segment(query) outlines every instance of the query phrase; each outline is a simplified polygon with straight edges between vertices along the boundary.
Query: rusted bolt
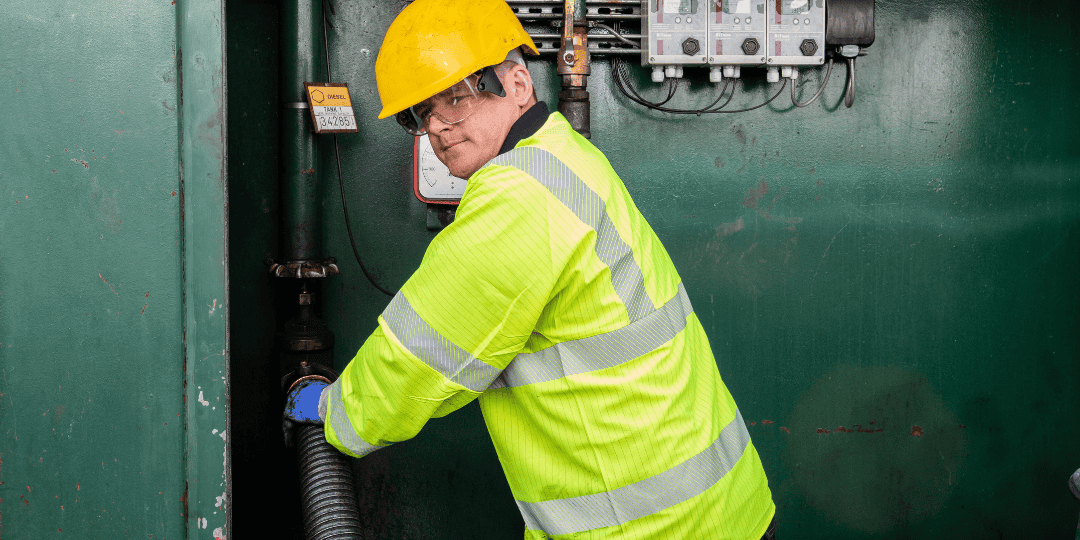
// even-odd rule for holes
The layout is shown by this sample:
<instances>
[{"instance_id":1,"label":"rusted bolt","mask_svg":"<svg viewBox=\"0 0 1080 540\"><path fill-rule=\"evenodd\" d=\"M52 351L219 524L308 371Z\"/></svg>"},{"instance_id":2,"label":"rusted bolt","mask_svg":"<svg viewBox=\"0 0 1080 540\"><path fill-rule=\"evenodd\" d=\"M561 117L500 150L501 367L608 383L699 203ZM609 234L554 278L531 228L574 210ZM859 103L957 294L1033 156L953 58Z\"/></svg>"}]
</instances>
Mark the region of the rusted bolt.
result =
<instances>
[{"instance_id":1,"label":"rusted bolt","mask_svg":"<svg viewBox=\"0 0 1080 540\"><path fill-rule=\"evenodd\" d=\"M299 305L311 305L311 293L300 293L299 298Z\"/></svg>"},{"instance_id":2,"label":"rusted bolt","mask_svg":"<svg viewBox=\"0 0 1080 540\"><path fill-rule=\"evenodd\" d=\"M575 62L575 57L573 53L571 52L566 52L563 57L563 61L567 64L572 66Z\"/></svg>"},{"instance_id":3,"label":"rusted bolt","mask_svg":"<svg viewBox=\"0 0 1080 540\"><path fill-rule=\"evenodd\" d=\"M746 55L753 55L757 53L760 48L760 45L756 38L746 38L742 44L741 48Z\"/></svg>"},{"instance_id":4,"label":"rusted bolt","mask_svg":"<svg viewBox=\"0 0 1080 540\"><path fill-rule=\"evenodd\" d=\"M684 54L692 56L698 53L700 49L699 41L692 37L689 37L682 42L682 50Z\"/></svg>"},{"instance_id":5,"label":"rusted bolt","mask_svg":"<svg viewBox=\"0 0 1080 540\"><path fill-rule=\"evenodd\" d=\"M818 46L815 39L804 39L800 46L800 50L804 56L811 56L815 54L818 50Z\"/></svg>"}]
</instances>

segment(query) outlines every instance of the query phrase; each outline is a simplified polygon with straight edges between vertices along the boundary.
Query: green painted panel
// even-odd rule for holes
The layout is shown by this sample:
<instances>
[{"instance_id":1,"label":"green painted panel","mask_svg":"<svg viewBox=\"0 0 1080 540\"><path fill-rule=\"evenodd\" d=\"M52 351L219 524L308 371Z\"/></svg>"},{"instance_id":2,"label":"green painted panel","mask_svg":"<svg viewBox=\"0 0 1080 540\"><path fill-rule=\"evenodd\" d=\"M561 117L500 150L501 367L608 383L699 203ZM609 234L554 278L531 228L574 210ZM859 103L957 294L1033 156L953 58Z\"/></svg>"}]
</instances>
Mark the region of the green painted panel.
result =
<instances>
[{"instance_id":1,"label":"green painted panel","mask_svg":"<svg viewBox=\"0 0 1080 540\"><path fill-rule=\"evenodd\" d=\"M179 130L181 164L180 175L184 193L182 208L184 263L184 382L186 433L185 441L186 505L187 537L220 540L227 537L230 530L228 411L229 342L228 325L231 305L228 301L227 142L225 35L224 0L218 1L182 1L179 6L178 27L182 55L183 99Z\"/></svg>"},{"instance_id":2,"label":"green painted panel","mask_svg":"<svg viewBox=\"0 0 1080 540\"><path fill-rule=\"evenodd\" d=\"M3 2L0 9L0 263L0 538L181 538L183 534L183 396L179 194L177 140L177 73L174 6L97 0L86 2Z\"/></svg>"},{"instance_id":3,"label":"green painted panel","mask_svg":"<svg viewBox=\"0 0 1080 540\"><path fill-rule=\"evenodd\" d=\"M1080 260L1080 176L1076 75L1066 67L1080 55L1074 39L1077 16L1064 1L1029 4L953 0L878 3L877 41L858 62L858 96L852 109L842 107L843 68L838 66L820 102L802 110L783 96L767 108L743 114L675 118L641 109L617 93L606 61L594 63L590 84L593 141L605 152L672 255L713 346L723 376L741 408L770 477L784 538L1069 537L1079 510L1064 482L1078 463L1080 384L1076 268ZM415 439L357 461L363 508L374 537L429 538L518 538L522 526L477 409L474 405L431 424ZM392 120L374 121L379 106L372 70L383 33L401 5L382 2L338 3L329 42L335 80L350 83L361 133L340 136L346 193L358 249L383 285L396 290L418 264L433 233L426 228L426 207L411 196L411 141ZM325 285L326 318L337 337L336 362L341 368L370 332L388 299L369 285L353 260L341 211L331 144L320 144L326 255L338 257L343 274ZM673 101L678 106L709 103L715 95L703 72L686 71L690 78ZM759 103L772 93L761 71L747 69L732 107ZM541 98L553 105L558 83L549 59L532 63ZM246 216L276 212L274 194L257 195L256 170L248 165L248 197L269 197L267 206L249 200ZM231 47L263 47L266 33L250 27ZM242 160L273 159L272 143L264 151L249 145ZM806 97L815 89L823 72L810 71L799 89ZM652 97L661 95L640 69L634 83ZM266 327L249 326L243 340L270 340ZM261 306L252 282L244 306ZM269 72L246 83L252 87L275 78ZM259 245L272 252L274 240L259 235Z\"/></svg>"},{"instance_id":4,"label":"green painted panel","mask_svg":"<svg viewBox=\"0 0 1080 540\"><path fill-rule=\"evenodd\" d=\"M209 14L191 9L187 2L141 5L104 0L95 2L6 3L0 9L0 177L5 202L0 221L0 538L169 538L221 536L226 529L226 306L223 59L221 4ZM194 31L177 40L178 13Z\"/></svg>"}]
</instances>

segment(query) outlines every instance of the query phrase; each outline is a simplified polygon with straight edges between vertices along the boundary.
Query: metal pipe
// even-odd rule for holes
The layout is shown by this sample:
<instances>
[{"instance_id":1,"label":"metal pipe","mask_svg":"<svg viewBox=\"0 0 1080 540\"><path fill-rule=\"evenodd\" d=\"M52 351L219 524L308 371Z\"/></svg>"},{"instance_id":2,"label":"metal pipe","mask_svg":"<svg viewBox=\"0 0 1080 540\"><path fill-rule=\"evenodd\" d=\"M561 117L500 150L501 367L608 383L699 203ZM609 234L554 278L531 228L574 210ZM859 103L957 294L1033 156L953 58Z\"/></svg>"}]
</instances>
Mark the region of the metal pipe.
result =
<instances>
[{"instance_id":1,"label":"metal pipe","mask_svg":"<svg viewBox=\"0 0 1080 540\"><path fill-rule=\"evenodd\" d=\"M322 7L321 1L303 0L283 0L281 5L282 13L281 38L282 49L281 66L281 98L284 106L281 117L281 146L284 228L286 234L282 256L285 261L315 261L321 257L320 202L317 168L317 141L310 129L310 112L307 107L304 83L325 80L325 69L320 61L324 55L321 37Z\"/></svg>"},{"instance_id":2,"label":"metal pipe","mask_svg":"<svg viewBox=\"0 0 1080 540\"><path fill-rule=\"evenodd\" d=\"M562 42L557 60L557 71L562 80L562 88L558 95L558 109L567 119L573 128L586 138L591 138L590 111L589 95L587 91L587 78L590 73L590 51L588 45L588 28L586 18L585 0L565 0Z\"/></svg>"},{"instance_id":3,"label":"metal pipe","mask_svg":"<svg viewBox=\"0 0 1080 540\"><path fill-rule=\"evenodd\" d=\"M520 12L515 15L520 19L525 20L559 20L564 18L562 14L552 13L522 13ZM600 19L636 21L640 20L641 16L637 14L590 14L589 18Z\"/></svg>"},{"instance_id":4,"label":"metal pipe","mask_svg":"<svg viewBox=\"0 0 1080 540\"><path fill-rule=\"evenodd\" d=\"M286 322L279 343L283 390L296 379L313 374L331 374L334 337L316 311L312 301L318 286L306 278L323 278L339 273L333 259L323 259L317 141L312 129L304 83L327 81L323 35L322 0L281 0L281 68L280 93L283 104L281 119L281 187L283 199L284 238L281 259L270 270L275 277L300 278L296 316ZM288 445L295 430L305 535L308 540L361 539L362 535L357 492L350 461L325 440L323 426L310 425L294 426L287 422L285 434Z\"/></svg>"},{"instance_id":5,"label":"metal pipe","mask_svg":"<svg viewBox=\"0 0 1080 540\"><path fill-rule=\"evenodd\" d=\"M619 37L606 33L590 33L588 35L590 41L621 41ZM560 39L563 34L545 33L530 33L530 37L534 39ZM642 34L621 34L622 37L629 39L641 39L645 36Z\"/></svg>"}]
</instances>

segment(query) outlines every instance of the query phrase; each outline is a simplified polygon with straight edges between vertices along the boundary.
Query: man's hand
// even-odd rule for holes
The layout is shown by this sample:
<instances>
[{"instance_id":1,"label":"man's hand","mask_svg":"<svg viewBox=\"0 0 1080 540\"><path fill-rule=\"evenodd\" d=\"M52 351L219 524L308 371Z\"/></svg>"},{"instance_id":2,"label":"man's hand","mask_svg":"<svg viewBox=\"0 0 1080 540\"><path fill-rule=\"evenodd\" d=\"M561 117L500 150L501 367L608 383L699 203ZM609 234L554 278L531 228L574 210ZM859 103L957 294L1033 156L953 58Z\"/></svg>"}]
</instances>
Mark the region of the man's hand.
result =
<instances>
[{"instance_id":1,"label":"man's hand","mask_svg":"<svg viewBox=\"0 0 1080 540\"><path fill-rule=\"evenodd\" d=\"M295 423L322 424L323 422L319 415L319 404L322 391L328 386L324 381L309 379L299 382L291 388L286 397L285 418Z\"/></svg>"}]
</instances>

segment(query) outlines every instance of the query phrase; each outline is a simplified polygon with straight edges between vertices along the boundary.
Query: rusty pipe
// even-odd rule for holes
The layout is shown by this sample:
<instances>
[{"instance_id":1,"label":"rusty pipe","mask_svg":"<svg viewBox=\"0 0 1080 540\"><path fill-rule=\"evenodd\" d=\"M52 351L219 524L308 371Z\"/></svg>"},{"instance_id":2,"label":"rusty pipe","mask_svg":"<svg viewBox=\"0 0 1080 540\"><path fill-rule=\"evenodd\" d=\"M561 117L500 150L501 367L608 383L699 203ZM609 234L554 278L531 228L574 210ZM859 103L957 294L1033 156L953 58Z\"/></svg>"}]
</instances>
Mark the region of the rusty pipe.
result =
<instances>
[{"instance_id":1,"label":"rusty pipe","mask_svg":"<svg viewBox=\"0 0 1080 540\"><path fill-rule=\"evenodd\" d=\"M586 18L587 10L584 0L565 0L561 44L557 59L557 72L561 77L561 89L558 95L558 111L564 115L575 130L587 138L591 138L590 106L587 88L587 78L591 72L590 63L590 54L588 46L588 30Z\"/></svg>"}]
</instances>

